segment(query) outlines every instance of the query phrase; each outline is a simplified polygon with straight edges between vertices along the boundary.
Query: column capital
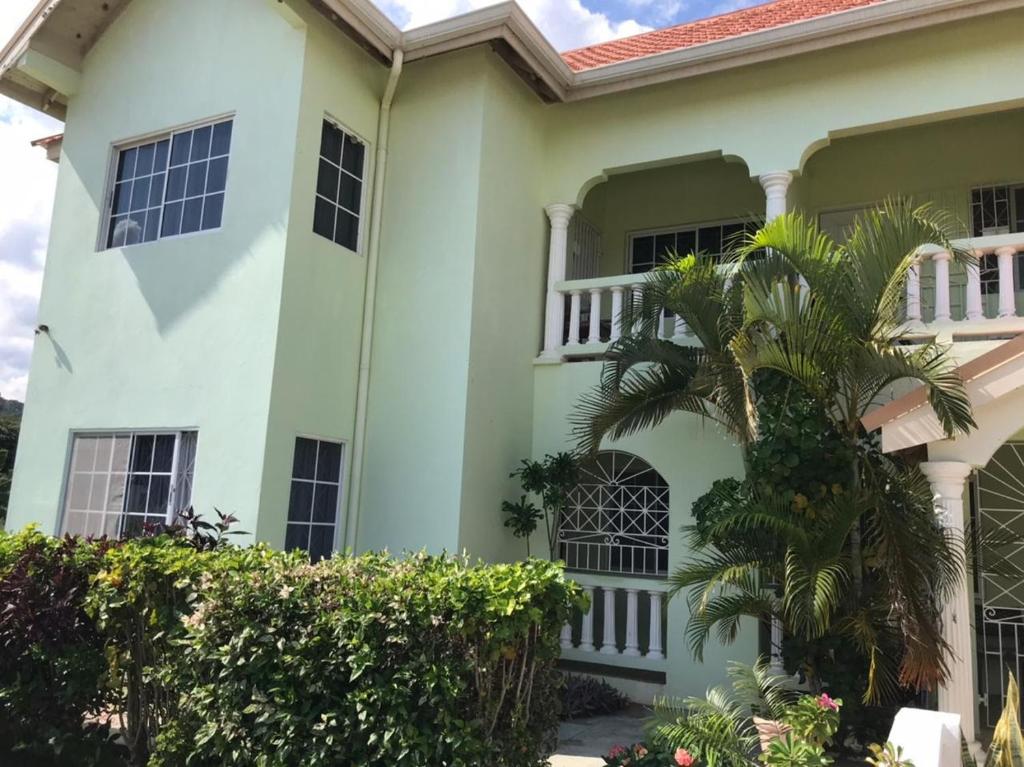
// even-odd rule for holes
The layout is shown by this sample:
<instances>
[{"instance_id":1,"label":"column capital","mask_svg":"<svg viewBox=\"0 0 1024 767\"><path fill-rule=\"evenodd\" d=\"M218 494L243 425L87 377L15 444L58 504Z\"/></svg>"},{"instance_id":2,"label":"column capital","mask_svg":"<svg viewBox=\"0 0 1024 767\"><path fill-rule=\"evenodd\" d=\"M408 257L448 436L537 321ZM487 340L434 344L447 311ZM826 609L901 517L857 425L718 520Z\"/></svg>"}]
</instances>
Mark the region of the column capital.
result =
<instances>
[{"instance_id":1,"label":"column capital","mask_svg":"<svg viewBox=\"0 0 1024 767\"><path fill-rule=\"evenodd\" d=\"M545 210L551 223L552 228L566 228L576 210L576 206L571 204L559 203L555 203L545 206Z\"/></svg>"},{"instance_id":2,"label":"column capital","mask_svg":"<svg viewBox=\"0 0 1024 767\"><path fill-rule=\"evenodd\" d=\"M777 171L759 175L759 181L762 187L767 194L785 194L793 179L793 174L788 171Z\"/></svg>"},{"instance_id":3,"label":"column capital","mask_svg":"<svg viewBox=\"0 0 1024 767\"><path fill-rule=\"evenodd\" d=\"M962 497L964 485L973 468L969 463L957 461L927 461L920 464L920 468L931 484L934 491L944 499L954 499L958 500Z\"/></svg>"},{"instance_id":4,"label":"column capital","mask_svg":"<svg viewBox=\"0 0 1024 767\"><path fill-rule=\"evenodd\" d=\"M1018 251L1016 246L1004 246L1003 247L997 248L994 252L997 257L1011 257L1016 255Z\"/></svg>"},{"instance_id":5,"label":"column capital","mask_svg":"<svg viewBox=\"0 0 1024 767\"><path fill-rule=\"evenodd\" d=\"M944 250L940 250L930 254L929 258L934 261L942 261L946 262L951 261L952 257L951 252Z\"/></svg>"}]
</instances>

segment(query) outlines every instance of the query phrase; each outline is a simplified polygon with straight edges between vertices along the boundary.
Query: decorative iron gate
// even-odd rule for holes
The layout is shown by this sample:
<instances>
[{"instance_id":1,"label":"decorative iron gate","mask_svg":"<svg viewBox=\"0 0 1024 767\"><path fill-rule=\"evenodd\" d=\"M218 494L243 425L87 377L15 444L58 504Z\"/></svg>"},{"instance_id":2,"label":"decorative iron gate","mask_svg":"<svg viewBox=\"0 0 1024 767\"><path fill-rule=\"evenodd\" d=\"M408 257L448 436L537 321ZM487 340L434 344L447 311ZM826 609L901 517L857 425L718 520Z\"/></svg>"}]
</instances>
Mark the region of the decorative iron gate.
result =
<instances>
[{"instance_id":1,"label":"decorative iron gate","mask_svg":"<svg viewBox=\"0 0 1024 767\"><path fill-rule=\"evenodd\" d=\"M979 543L977 553L978 562L976 588L978 609L977 633L978 679L982 720L990 727L995 725L1004 704L1007 671L1012 671L1019 680L1024 670L1024 580L986 568L986 554L990 563L996 558L1019 561L1024 554L1024 543L1000 547L998 555ZM998 449L986 467L978 471L975 479L973 506L977 528L981 533L981 540L994 533L1024 534L1024 443L1010 442Z\"/></svg>"}]
</instances>

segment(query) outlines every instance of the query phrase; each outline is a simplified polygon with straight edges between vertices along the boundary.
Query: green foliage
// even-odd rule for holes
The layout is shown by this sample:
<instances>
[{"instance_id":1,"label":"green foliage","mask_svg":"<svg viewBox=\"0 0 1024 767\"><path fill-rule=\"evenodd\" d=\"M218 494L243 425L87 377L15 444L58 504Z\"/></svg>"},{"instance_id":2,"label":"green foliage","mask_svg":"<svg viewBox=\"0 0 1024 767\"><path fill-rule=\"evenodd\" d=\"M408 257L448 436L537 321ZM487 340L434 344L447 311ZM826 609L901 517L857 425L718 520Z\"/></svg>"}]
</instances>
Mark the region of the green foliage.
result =
<instances>
[{"instance_id":1,"label":"green foliage","mask_svg":"<svg viewBox=\"0 0 1024 767\"><path fill-rule=\"evenodd\" d=\"M987 753L985 767L1024 767L1024 735L1021 728L1020 717L1020 696L1018 684L1012 672L1008 672L1008 680L1004 707L994 730L992 740Z\"/></svg>"},{"instance_id":2,"label":"green foliage","mask_svg":"<svg viewBox=\"0 0 1024 767\"><path fill-rule=\"evenodd\" d=\"M509 515L504 524L518 537L525 538L529 557L529 538L539 525L541 518L545 523L549 557L556 559L558 519L568 500L569 495L578 483L579 468L577 460L571 453L561 452L554 455L546 455L542 461L522 460L520 468L512 472L509 476L519 479L522 489L528 494L537 497L541 505L539 509L524 494L518 502L503 501L502 510Z\"/></svg>"},{"instance_id":3,"label":"green foliage","mask_svg":"<svg viewBox=\"0 0 1024 767\"><path fill-rule=\"evenodd\" d=\"M15 458L20 426L20 410L17 415L0 415L0 526L2 526L6 517ZM14 404L21 404L0 399L0 414L3 405Z\"/></svg>"},{"instance_id":4,"label":"green foliage","mask_svg":"<svg viewBox=\"0 0 1024 767\"><path fill-rule=\"evenodd\" d=\"M578 588L563 579L559 566L537 560L511 565L471 566L463 560L421 555L397 562L379 555L324 561L312 566L293 559L276 559L257 575L230 573L204 580L198 609L186 620L188 634L176 649L177 660L166 680L177 689L180 712L176 727L161 733L156 764L237 765L405 764L410 765L540 765L557 727L558 631L579 599Z\"/></svg>"},{"instance_id":5,"label":"green foliage","mask_svg":"<svg viewBox=\"0 0 1024 767\"><path fill-rule=\"evenodd\" d=\"M605 681L590 676L567 674L563 677L562 700L562 718L570 720L584 718L617 712L628 706L628 698Z\"/></svg>"},{"instance_id":6,"label":"green foliage","mask_svg":"<svg viewBox=\"0 0 1024 767\"><path fill-rule=\"evenodd\" d=\"M826 692L818 696L801 696L784 714L782 721L791 728L793 734L803 741L822 748L830 744L839 726L839 711L843 704L842 699L833 699Z\"/></svg>"},{"instance_id":7,"label":"green foliage","mask_svg":"<svg viewBox=\"0 0 1024 767\"><path fill-rule=\"evenodd\" d=\"M766 749L760 756L761 762L768 767L827 767L833 762L822 746L816 743L796 737L791 732L769 742Z\"/></svg>"},{"instance_id":8,"label":"green foliage","mask_svg":"<svg viewBox=\"0 0 1024 767\"><path fill-rule=\"evenodd\" d=\"M868 749L871 755L866 758L866 762L873 767L915 767L912 761L903 757L903 748L888 741L883 745L876 743L869 744Z\"/></svg>"}]
</instances>

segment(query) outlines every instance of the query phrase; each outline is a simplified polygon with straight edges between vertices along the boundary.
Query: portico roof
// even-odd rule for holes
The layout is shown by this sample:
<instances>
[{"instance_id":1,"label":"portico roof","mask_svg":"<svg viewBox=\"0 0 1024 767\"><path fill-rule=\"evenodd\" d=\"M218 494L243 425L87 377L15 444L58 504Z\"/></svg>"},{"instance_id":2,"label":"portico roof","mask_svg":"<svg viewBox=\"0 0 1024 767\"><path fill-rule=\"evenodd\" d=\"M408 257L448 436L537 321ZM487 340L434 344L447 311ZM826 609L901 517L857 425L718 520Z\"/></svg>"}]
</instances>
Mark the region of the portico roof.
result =
<instances>
[{"instance_id":1,"label":"portico roof","mask_svg":"<svg viewBox=\"0 0 1024 767\"><path fill-rule=\"evenodd\" d=\"M1024 0L778 0L749 9L560 55L515 2L504 2L436 23L401 31L369 0L308 0L313 7L385 65L399 49L409 62L473 46L488 45L546 102L572 101L676 79L687 78L1024 6ZM84 56L131 0L41 0L24 23L0 52L0 93L62 119L68 100L75 94Z\"/></svg>"}]
</instances>

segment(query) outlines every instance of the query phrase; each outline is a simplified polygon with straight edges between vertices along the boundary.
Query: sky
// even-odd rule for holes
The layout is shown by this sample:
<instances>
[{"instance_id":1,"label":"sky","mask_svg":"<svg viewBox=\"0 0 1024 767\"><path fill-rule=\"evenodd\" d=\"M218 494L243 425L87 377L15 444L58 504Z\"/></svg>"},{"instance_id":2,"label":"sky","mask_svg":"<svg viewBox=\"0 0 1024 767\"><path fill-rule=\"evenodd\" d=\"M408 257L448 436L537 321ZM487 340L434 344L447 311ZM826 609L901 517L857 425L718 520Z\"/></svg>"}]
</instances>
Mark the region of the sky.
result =
<instances>
[{"instance_id":1,"label":"sky","mask_svg":"<svg viewBox=\"0 0 1024 767\"><path fill-rule=\"evenodd\" d=\"M46 160L44 150L29 146L32 140L61 131L61 123L0 96L0 397L24 400L56 178L57 166ZM565 50L754 5L765 0L519 0L521 6L558 50ZM377 0L378 6L402 28L414 27L492 4L495 0ZM38 0L0 0L0 48L12 35Z\"/></svg>"}]
</instances>

